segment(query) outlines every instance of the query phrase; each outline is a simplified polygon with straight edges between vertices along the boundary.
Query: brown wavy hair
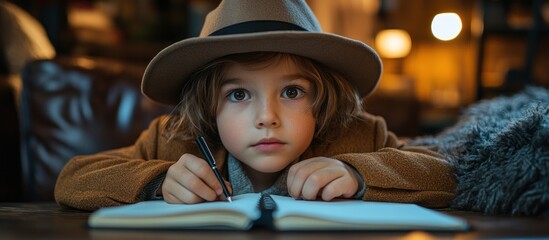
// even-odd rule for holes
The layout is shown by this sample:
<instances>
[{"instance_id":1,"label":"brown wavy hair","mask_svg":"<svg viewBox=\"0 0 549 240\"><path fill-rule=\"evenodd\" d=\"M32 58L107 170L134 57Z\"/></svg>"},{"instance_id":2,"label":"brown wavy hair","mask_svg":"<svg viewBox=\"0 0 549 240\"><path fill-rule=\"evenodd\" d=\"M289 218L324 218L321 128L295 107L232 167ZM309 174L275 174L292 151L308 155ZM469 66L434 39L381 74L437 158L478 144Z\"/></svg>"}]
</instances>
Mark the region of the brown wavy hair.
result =
<instances>
[{"instance_id":1,"label":"brown wavy hair","mask_svg":"<svg viewBox=\"0 0 549 240\"><path fill-rule=\"evenodd\" d=\"M287 53L267 52L254 52L249 53L229 55L215 60L203 66L192 74L182 89L180 102L169 117L165 126L164 135L169 139L191 140L200 135L212 142L217 144L221 142L217 131L216 120L217 100L220 93L220 85L222 80L230 67L235 64L240 64L253 67L262 68L285 61L293 63L302 71L302 75L314 85L314 94L312 106L314 116L316 120L315 136L313 142L323 141L327 131L338 131L346 127L349 122L358 115L362 108L362 100L356 91L342 76L317 62L308 58Z\"/></svg>"}]
</instances>

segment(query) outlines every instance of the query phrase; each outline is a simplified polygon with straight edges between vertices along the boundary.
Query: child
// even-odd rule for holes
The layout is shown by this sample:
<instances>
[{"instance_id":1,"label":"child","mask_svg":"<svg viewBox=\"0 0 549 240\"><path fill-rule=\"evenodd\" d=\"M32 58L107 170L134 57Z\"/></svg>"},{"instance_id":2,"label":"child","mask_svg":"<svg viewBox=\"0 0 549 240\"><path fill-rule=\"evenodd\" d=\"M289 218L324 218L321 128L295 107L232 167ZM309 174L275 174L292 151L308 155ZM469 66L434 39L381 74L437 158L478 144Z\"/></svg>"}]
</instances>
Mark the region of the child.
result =
<instances>
[{"instance_id":1,"label":"child","mask_svg":"<svg viewBox=\"0 0 549 240\"><path fill-rule=\"evenodd\" d=\"M161 51L151 62L145 72L142 88L145 95L159 103L177 105L176 113L156 119L133 146L86 156L79 156L69 161L59 176L55 191L56 200L60 205L89 210L102 207L160 198L171 203L195 203L207 201L224 200L221 185L199 151L193 138L203 135L207 140L233 196L248 192L264 192L290 196L300 199L329 201L335 198L351 198L379 201L412 202L431 207L447 207L451 202L455 185L451 167L440 155L426 148L402 146L392 133L388 132L383 119L362 112L361 97L369 94L376 86L381 70L381 63L376 53L363 43L332 34L322 33L314 16L304 1L288 0L226 0L208 15L200 37L183 40Z\"/></svg>"}]
</instances>

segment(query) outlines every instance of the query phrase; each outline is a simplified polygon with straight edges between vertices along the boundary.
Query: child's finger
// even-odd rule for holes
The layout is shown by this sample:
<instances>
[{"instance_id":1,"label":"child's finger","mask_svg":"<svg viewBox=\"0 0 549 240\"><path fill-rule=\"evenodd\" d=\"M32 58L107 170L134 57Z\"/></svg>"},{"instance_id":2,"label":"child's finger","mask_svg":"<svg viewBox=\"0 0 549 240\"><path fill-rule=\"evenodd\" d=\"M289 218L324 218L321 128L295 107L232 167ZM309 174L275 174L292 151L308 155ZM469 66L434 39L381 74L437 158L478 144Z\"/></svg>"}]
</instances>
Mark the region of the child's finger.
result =
<instances>
[{"instance_id":1,"label":"child's finger","mask_svg":"<svg viewBox=\"0 0 549 240\"><path fill-rule=\"evenodd\" d=\"M302 197L308 200L312 200L316 199L319 194L320 196L320 190L336 179L343 176L343 174L335 169L330 167L324 167L326 168L321 168L310 174L307 178L303 185L301 192Z\"/></svg>"},{"instance_id":2,"label":"child's finger","mask_svg":"<svg viewBox=\"0 0 549 240\"><path fill-rule=\"evenodd\" d=\"M322 190L320 194L321 199L325 201L330 201L335 198L342 197L349 198L350 196L351 198L354 193L350 193L352 187L348 187L348 182L349 181L344 178L337 178L331 182L326 185Z\"/></svg>"},{"instance_id":3,"label":"child's finger","mask_svg":"<svg viewBox=\"0 0 549 240\"><path fill-rule=\"evenodd\" d=\"M289 186L294 180L295 174L300 168L309 163L313 159L306 159L308 160L304 160L295 164L290 167L289 172L287 178L287 182Z\"/></svg>"},{"instance_id":4,"label":"child's finger","mask_svg":"<svg viewBox=\"0 0 549 240\"><path fill-rule=\"evenodd\" d=\"M179 176L178 179L179 183L186 189L199 196L199 197L208 201L214 201L217 197L218 194L216 192L209 184L204 181L203 177L199 176L191 169L186 168L186 172Z\"/></svg>"},{"instance_id":5,"label":"child's finger","mask_svg":"<svg viewBox=\"0 0 549 240\"><path fill-rule=\"evenodd\" d=\"M175 164L169 169L164 182L162 188L163 193L167 192L173 195L179 199L181 199L181 195L182 189L186 189L196 195L200 196L200 198L212 201L216 199L216 193L199 178L187 168L185 164Z\"/></svg>"},{"instance_id":6,"label":"child's finger","mask_svg":"<svg viewBox=\"0 0 549 240\"><path fill-rule=\"evenodd\" d=\"M165 182L163 188L163 192L167 187L171 194L178 196L178 192L181 191L181 188L185 188L197 195L201 198L210 201L214 201L217 195L214 190L207 185L203 180L189 169L189 167L197 164L200 165L202 160L191 154L183 154L179 160L173 165L169 168L166 177ZM175 184L168 185L171 180Z\"/></svg>"},{"instance_id":7,"label":"child's finger","mask_svg":"<svg viewBox=\"0 0 549 240\"><path fill-rule=\"evenodd\" d=\"M179 192L175 193L176 197L184 203L192 204L197 203L204 202L205 200L191 191L185 188L181 188L181 191L177 191Z\"/></svg>"},{"instance_id":8,"label":"child's finger","mask_svg":"<svg viewBox=\"0 0 549 240\"><path fill-rule=\"evenodd\" d=\"M229 195L233 196L232 195L232 187L230 183L228 181L224 180L225 184L225 186L226 186L229 193ZM218 199L222 200L227 201L227 199L223 193L222 193L218 196L219 198Z\"/></svg>"},{"instance_id":9,"label":"child's finger","mask_svg":"<svg viewBox=\"0 0 549 240\"><path fill-rule=\"evenodd\" d=\"M293 197L297 199L302 197L302 192L303 186L311 174L321 168L325 167L326 163L319 161L310 161L305 164L295 165L290 168L288 175L287 185L289 194Z\"/></svg>"},{"instance_id":10,"label":"child's finger","mask_svg":"<svg viewBox=\"0 0 549 240\"><path fill-rule=\"evenodd\" d=\"M199 197L195 194L189 191L184 187L175 181L166 181L163 185L163 197L166 202L174 204L187 203L194 203L203 202L204 200Z\"/></svg>"},{"instance_id":11,"label":"child's finger","mask_svg":"<svg viewBox=\"0 0 549 240\"><path fill-rule=\"evenodd\" d=\"M196 176L201 179L204 183L218 195L223 194L223 190L219 181L215 175L214 172L206 161L206 160L193 156L192 161L187 161L185 164L188 169ZM190 189L193 190L195 189ZM212 201L214 200L209 200Z\"/></svg>"}]
</instances>

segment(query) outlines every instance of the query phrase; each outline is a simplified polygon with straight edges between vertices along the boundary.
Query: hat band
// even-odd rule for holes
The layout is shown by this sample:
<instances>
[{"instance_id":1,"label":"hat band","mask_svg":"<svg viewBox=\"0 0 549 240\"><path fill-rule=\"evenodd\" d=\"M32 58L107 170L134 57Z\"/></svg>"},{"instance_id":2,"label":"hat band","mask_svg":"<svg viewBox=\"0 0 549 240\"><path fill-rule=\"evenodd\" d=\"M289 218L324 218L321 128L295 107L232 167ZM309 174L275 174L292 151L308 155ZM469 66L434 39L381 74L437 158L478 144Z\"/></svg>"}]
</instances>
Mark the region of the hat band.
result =
<instances>
[{"instance_id":1,"label":"hat band","mask_svg":"<svg viewBox=\"0 0 549 240\"><path fill-rule=\"evenodd\" d=\"M278 21L266 20L261 20L259 21L252 21L244 22L232 25L225 27L213 32L208 36L215 36L236 34L251 33L261 32L276 31L309 31L297 25L291 23Z\"/></svg>"}]
</instances>

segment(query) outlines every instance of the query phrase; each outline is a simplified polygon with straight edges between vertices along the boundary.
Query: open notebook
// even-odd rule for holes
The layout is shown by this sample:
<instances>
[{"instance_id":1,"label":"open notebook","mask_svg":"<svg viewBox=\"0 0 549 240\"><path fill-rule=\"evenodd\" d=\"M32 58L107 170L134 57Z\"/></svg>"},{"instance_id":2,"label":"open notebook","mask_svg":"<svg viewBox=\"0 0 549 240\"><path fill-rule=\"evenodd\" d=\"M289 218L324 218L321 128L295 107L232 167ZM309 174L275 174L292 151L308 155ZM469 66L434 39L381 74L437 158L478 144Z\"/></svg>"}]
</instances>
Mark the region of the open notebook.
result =
<instances>
[{"instance_id":1,"label":"open notebook","mask_svg":"<svg viewBox=\"0 0 549 240\"><path fill-rule=\"evenodd\" d=\"M104 208L92 213L87 224L92 228L123 228L146 229L186 229L247 230L256 225L262 225L275 230L285 231L336 230L414 230L437 231L461 231L469 229L467 223L461 219L450 216L413 204L377 202L372 202L357 200L338 200L329 202L297 200L289 197L254 193L234 196L232 203L226 202L208 202L196 204L169 204L161 200L157 201L147 201L124 206Z\"/></svg>"}]
</instances>

